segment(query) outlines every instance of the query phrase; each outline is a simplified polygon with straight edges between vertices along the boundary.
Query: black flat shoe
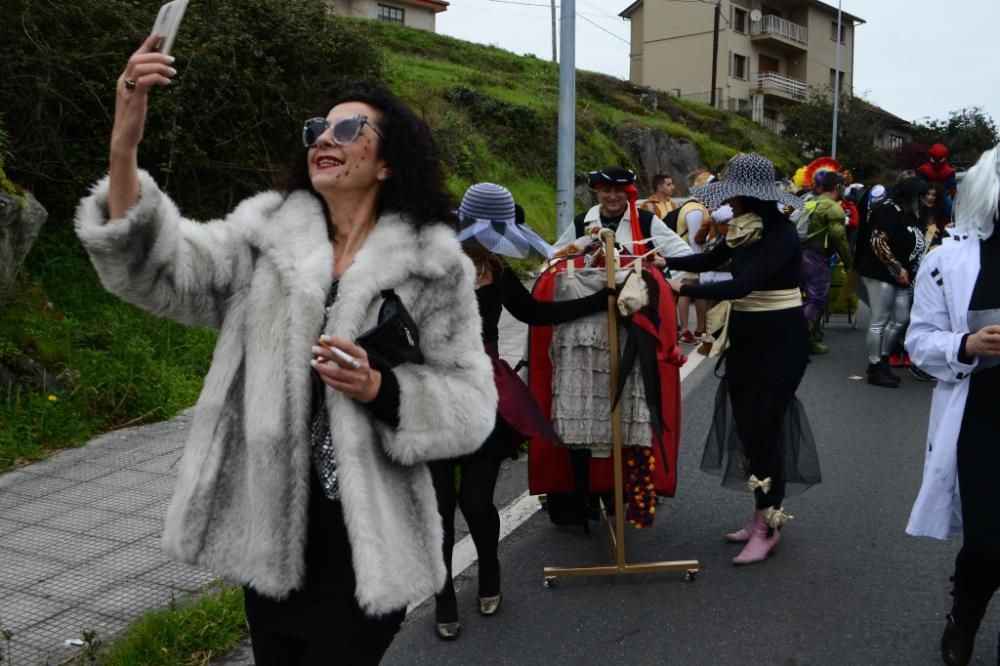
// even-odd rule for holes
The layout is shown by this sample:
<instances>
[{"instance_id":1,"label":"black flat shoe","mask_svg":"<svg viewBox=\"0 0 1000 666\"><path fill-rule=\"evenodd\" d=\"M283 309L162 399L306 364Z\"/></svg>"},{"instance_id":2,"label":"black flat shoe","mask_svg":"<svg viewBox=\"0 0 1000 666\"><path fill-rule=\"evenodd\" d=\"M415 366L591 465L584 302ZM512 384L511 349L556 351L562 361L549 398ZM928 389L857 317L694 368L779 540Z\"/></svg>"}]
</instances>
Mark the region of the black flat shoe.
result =
<instances>
[{"instance_id":1,"label":"black flat shoe","mask_svg":"<svg viewBox=\"0 0 1000 666\"><path fill-rule=\"evenodd\" d=\"M959 624L955 620L951 613L946 618L946 625L941 640L941 651L943 662L949 666L966 666L970 661L973 653L975 634L971 635Z\"/></svg>"}]
</instances>

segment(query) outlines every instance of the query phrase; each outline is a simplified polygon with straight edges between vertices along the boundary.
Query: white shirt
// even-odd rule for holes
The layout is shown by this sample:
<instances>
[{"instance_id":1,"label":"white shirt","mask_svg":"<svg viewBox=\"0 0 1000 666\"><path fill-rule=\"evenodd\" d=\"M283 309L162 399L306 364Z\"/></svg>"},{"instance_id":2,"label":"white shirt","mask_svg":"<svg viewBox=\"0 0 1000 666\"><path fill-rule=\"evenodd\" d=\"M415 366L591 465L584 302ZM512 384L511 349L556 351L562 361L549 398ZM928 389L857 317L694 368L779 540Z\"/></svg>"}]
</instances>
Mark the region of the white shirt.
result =
<instances>
[{"instance_id":1,"label":"white shirt","mask_svg":"<svg viewBox=\"0 0 1000 666\"><path fill-rule=\"evenodd\" d=\"M659 254L664 257L672 257L687 256L693 253L691 247L665 224L661 219L653 215L650 230L655 245ZM627 207L615 233L616 241L627 249L631 249L632 239L629 209ZM554 244L557 249L562 248L577 240L575 226L571 226L562 233ZM590 208L585 218L585 227L600 223L600 205ZM646 251L639 249L640 253Z\"/></svg>"}]
</instances>

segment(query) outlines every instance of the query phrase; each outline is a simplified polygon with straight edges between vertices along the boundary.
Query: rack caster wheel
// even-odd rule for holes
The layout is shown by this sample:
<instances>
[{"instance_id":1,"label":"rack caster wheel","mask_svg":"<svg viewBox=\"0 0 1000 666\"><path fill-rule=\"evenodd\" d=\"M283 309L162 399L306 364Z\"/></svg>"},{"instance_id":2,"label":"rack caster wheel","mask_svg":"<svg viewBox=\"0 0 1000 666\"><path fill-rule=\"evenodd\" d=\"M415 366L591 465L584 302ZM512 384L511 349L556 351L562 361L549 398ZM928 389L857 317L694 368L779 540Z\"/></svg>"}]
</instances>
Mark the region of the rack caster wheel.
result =
<instances>
[{"instance_id":1,"label":"rack caster wheel","mask_svg":"<svg viewBox=\"0 0 1000 666\"><path fill-rule=\"evenodd\" d=\"M556 576L545 576L543 583L544 588L551 588L555 586Z\"/></svg>"},{"instance_id":2,"label":"rack caster wheel","mask_svg":"<svg viewBox=\"0 0 1000 666\"><path fill-rule=\"evenodd\" d=\"M685 574L684 580L687 582L694 582L697 578L698 570L688 570Z\"/></svg>"}]
</instances>

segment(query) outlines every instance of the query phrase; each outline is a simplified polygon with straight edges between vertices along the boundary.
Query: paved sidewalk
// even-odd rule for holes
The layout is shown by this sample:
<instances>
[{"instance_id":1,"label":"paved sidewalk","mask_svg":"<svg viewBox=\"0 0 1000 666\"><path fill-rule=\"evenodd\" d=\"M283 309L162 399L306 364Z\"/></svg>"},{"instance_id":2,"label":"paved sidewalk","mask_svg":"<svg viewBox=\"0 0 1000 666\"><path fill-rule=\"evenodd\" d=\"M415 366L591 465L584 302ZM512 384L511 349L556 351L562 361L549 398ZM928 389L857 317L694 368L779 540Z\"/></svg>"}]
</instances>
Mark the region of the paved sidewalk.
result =
<instances>
[{"instance_id":1,"label":"paved sidewalk","mask_svg":"<svg viewBox=\"0 0 1000 666\"><path fill-rule=\"evenodd\" d=\"M79 648L66 647L65 641L80 638L84 629L93 629L105 640L148 610L205 588L216 578L209 573L167 560L159 544L164 518L174 485L176 468L190 423L189 411L170 421L117 431L100 436L82 447L64 451L46 460L0 476L0 626L12 632L11 663L16 666L62 661ZM523 355L525 326L514 320L505 311L501 323L501 355L513 364Z\"/></svg>"}]
</instances>

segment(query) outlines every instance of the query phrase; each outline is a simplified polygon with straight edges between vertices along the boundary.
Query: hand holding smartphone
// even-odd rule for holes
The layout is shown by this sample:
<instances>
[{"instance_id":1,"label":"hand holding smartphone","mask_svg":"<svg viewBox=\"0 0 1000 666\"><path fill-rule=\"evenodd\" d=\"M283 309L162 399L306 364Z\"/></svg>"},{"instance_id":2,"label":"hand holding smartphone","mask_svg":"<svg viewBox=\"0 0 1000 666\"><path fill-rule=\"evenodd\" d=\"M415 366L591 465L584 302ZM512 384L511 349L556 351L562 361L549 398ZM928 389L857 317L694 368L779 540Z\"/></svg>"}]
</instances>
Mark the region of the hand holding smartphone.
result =
<instances>
[{"instance_id":1,"label":"hand holding smartphone","mask_svg":"<svg viewBox=\"0 0 1000 666\"><path fill-rule=\"evenodd\" d=\"M177 35L178 30L189 0L173 0L162 5L160 9L151 33L161 36L155 50L164 55L169 55Z\"/></svg>"}]
</instances>

